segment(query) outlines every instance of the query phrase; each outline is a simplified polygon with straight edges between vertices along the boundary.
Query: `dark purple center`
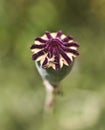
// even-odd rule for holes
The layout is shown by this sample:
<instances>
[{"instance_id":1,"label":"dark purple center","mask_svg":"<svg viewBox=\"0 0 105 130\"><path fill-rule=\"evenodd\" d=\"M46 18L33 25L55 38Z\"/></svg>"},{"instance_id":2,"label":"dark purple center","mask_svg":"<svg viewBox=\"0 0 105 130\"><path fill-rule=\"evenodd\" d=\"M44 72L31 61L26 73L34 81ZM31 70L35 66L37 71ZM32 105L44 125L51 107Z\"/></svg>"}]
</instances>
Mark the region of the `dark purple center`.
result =
<instances>
[{"instance_id":1,"label":"dark purple center","mask_svg":"<svg viewBox=\"0 0 105 130\"><path fill-rule=\"evenodd\" d=\"M59 48L60 48L62 43L59 43L61 42L57 39L53 39L49 40L46 44L47 44L46 48L49 54L50 52L52 55L56 55L57 52L59 52ZM50 57L49 56L49 58L50 58Z\"/></svg>"}]
</instances>

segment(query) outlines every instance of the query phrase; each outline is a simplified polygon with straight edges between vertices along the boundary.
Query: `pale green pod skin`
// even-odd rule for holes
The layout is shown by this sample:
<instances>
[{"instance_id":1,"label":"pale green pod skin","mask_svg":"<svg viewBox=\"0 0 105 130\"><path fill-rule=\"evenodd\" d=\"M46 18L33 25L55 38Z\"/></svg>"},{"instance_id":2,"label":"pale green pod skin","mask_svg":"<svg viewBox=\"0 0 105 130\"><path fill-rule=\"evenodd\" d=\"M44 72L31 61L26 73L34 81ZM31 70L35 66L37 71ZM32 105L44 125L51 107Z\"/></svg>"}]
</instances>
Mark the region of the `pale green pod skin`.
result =
<instances>
[{"instance_id":1,"label":"pale green pod skin","mask_svg":"<svg viewBox=\"0 0 105 130\"><path fill-rule=\"evenodd\" d=\"M58 86L58 85L60 82L62 80L68 75L72 68L74 62L72 62L69 66L63 65L63 67L59 70L57 70L57 71L52 68L52 67L44 69L42 67L40 64L40 62L35 62L36 68L37 66L38 71L41 76L43 80L45 79L49 81L49 83L55 87Z\"/></svg>"}]
</instances>

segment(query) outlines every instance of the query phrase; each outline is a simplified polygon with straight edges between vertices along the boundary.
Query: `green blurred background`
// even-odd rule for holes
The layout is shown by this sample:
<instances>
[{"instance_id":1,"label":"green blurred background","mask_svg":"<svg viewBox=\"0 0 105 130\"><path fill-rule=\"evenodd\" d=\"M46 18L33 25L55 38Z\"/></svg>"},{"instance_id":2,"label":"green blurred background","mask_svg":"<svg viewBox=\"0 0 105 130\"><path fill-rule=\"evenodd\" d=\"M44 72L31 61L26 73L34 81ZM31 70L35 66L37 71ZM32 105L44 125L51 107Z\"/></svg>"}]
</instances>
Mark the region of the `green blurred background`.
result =
<instances>
[{"instance_id":1,"label":"green blurred background","mask_svg":"<svg viewBox=\"0 0 105 130\"><path fill-rule=\"evenodd\" d=\"M0 130L105 130L105 12L105 0L0 0ZM45 115L43 109L45 97L45 92L43 84L41 79L34 65L34 63L31 59L32 54L29 49L34 40L35 37L43 34L47 30L51 31L55 31L62 30L66 34L73 35L75 39L80 43L80 55L77 59L70 75L67 76L62 82L64 94L63 96L58 96L57 99L54 110L54 114L47 117Z\"/></svg>"}]
</instances>

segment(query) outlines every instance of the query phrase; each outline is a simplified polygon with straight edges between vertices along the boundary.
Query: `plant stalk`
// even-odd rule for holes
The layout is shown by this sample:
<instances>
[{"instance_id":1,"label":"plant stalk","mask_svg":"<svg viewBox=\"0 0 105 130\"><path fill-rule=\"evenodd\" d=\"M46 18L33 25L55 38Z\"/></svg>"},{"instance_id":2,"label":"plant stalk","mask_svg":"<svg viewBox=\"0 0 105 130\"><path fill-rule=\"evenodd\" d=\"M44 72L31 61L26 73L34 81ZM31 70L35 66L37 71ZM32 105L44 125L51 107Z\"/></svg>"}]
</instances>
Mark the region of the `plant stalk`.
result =
<instances>
[{"instance_id":1,"label":"plant stalk","mask_svg":"<svg viewBox=\"0 0 105 130\"><path fill-rule=\"evenodd\" d=\"M43 84L44 84L46 92L45 106L45 111L48 111L46 112L51 111L52 111L53 108L56 95L54 86L49 83L48 80L44 80Z\"/></svg>"}]
</instances>

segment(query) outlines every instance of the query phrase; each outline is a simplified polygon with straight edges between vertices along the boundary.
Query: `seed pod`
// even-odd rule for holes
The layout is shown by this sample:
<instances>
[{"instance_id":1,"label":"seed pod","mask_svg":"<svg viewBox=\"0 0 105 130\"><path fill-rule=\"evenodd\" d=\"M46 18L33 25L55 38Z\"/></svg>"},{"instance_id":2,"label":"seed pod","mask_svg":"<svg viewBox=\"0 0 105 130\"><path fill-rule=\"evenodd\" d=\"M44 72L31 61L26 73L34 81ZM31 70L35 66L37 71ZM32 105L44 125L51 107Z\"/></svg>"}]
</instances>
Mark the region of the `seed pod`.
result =
<instances>
[{"instance_id":1,"label":"seed pod","mask_svg":"<svg viewBox=\"0 0 105 130\"><path fill-rule=\"evenodd\" d=\"M42 79L46 79L54 86L56 86L70 71L74 63L74 59L79 55L78 50L77 50L79 46L78 42L74 41L72 36L67 36L62 33L62 31L59 31L54 33L46 32L43 36L39 37L36 37L35 40L34 44L30 48L34 54L32 55L32 59L35 60L35 63L38 70L42 78Z\"/></svg>"}]
</instances>

